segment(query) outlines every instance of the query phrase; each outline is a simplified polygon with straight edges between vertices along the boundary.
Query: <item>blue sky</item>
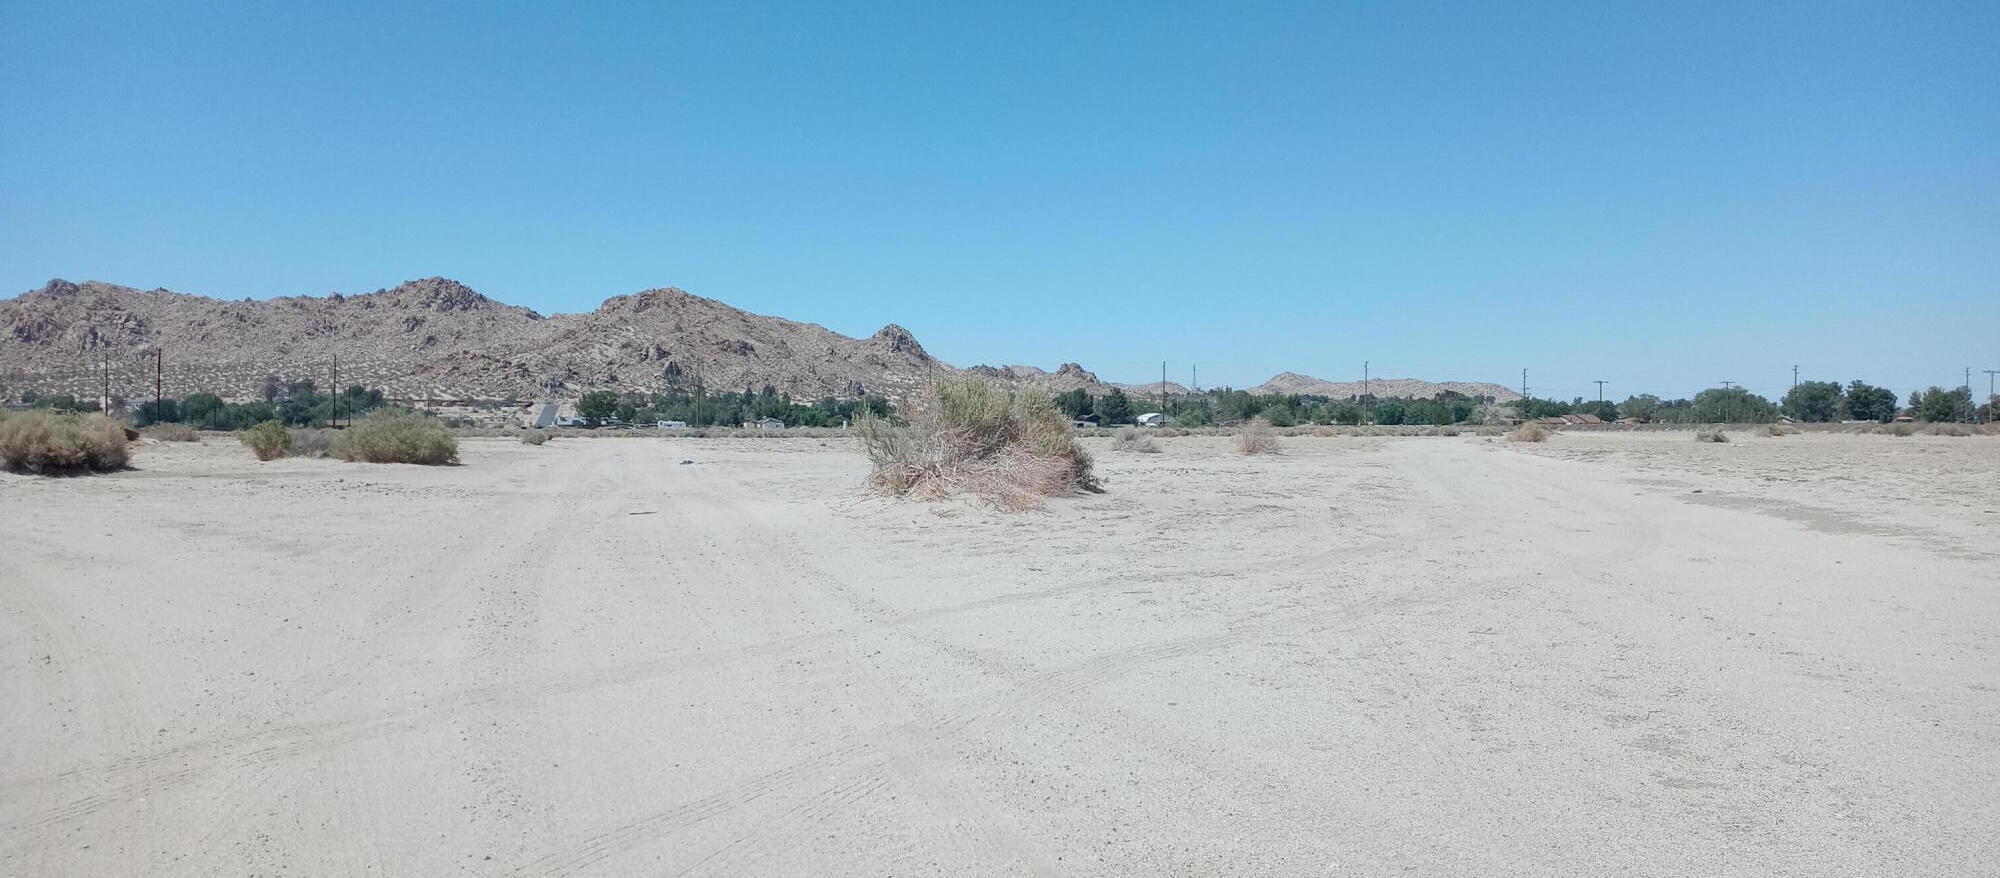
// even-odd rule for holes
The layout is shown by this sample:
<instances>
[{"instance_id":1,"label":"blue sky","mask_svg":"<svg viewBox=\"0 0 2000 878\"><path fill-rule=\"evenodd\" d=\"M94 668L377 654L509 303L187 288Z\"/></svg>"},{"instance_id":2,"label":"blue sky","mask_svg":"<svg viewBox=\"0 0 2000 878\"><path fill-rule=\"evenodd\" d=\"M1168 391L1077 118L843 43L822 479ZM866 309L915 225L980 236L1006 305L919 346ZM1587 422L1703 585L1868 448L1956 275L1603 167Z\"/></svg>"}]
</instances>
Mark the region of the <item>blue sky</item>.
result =
<instances>
[{"instance_id":1,"label":"blue sky","mask_svg":"<svg viewBox=\"0 0 2000 878\"><path fill-rule=\"evenodd\" d=\"M859 336L895 321L954 364L1080 362L1110 379L1139 380L1199 363L1204 384L1250 385L1282 369L1348 379L1369 359L1377 375L1517 382L1524 366L1538 395L1656 392L1681 396L1725 379L1780 393L1797 362L1806 377L1867 378L1905 392L2000 363L2000 3L1440 4L770 4L4 3L0 69L0 288L7 296L61 276L235 297L368 291L417 276L449 275L501 300L552 312L588 310L610 295L667 285Z\"/></svg>"}]
</instances>

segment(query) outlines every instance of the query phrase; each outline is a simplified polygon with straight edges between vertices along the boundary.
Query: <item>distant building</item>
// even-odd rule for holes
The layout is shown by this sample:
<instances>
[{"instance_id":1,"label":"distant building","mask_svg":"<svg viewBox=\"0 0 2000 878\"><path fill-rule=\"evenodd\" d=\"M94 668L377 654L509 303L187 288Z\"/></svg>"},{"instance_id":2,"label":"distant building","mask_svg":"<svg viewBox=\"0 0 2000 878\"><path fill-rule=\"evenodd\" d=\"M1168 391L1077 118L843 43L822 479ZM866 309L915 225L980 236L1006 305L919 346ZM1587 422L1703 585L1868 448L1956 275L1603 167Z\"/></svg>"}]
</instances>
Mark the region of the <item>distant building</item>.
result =
<instances>
[{"instance_id":1,"label":"distant building","mask_svg":"<svg viewBox=\"0 0 2000 878\"><path fill-rule=\"evenodd\" d=\"M765 417L759 419L743 422L742 427L746 429L779 430L785 429L785 422L773 417Z\"/></svg>"},{"instance_id":2,"label":"distant building","mask_svg":"<svg viewBox=\"0 0 2000 878\"><path fill-rule=\"evenodd\" d=\"M1568 424L1579 425L1599 425L1603 424L1602 419L1595 415L1584 413L1564 415L1563 418Z\"/></svg>"},{"instance_id":3,"label":"distant building","mask_svg":"<svg viewBox=\"0 0 2000 878\"><path fill-rule=\"evenodd\" d=\"M1141 427L1164 427L1167 421L1167 417L1164 413L1156 412L1150 412L1137 415L1134 422Z\"/></svg>"},{"instance_id":4,"label":"distant building","mask_svg":"<svg viewBox=\"0 0 2000 878\"><path fill-rule=\"evenodd\" d=\"M1100 426L1101 421L1100 416L1094 413L1090 413L1079 417L1073 420L1073 426L1078 427L1095 427Z\"/></svg>"},{"instance_id":5,"label":"distant building","mask_svg":"<svg viewBox=\"0 0 2000 878\"><path fill-rule=\"evenodd\" d=\"M688 426L687 422L675 420L662 420L657 422L656 427L660 429L686 429Z\"/></svg>"}]
</instances>

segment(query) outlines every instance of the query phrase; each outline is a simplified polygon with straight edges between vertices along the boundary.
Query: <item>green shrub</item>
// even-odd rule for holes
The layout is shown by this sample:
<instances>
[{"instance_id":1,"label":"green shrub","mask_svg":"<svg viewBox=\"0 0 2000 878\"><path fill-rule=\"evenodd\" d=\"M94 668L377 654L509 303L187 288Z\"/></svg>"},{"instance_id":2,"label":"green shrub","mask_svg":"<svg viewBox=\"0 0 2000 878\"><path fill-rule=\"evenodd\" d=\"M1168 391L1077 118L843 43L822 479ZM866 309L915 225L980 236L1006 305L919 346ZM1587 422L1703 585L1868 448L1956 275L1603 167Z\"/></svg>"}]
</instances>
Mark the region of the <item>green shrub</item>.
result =
<instances>
[{"instance_id":1,"label":"green shrub","mask_svg":"<svg viewBox=\"0 0 2000 878\"><path fill-rule=\"evenodd\" d=\"M260 461L267 461L286 456L290 452L292 445L292 437L279 420L269 420L242 431L238 435L241 442L250 448Z\"/></svg>"},{"instance_id":2,"label":"green shrub","mask_svg":"<svg viewBox=\"0 0 2000 878\"><path fill-rule=\"evenodd\" d=\"M525 444L538 446L547 442L550 438L549 434L545 431L540 429L531 429L522 434L521 441Z\"/></svg>"},{"instance_id":3,"label":"green shrub","mask_svg":"<svg viewBox=\"0 0 2000 878\"><path fill-rule=\"evenodd\" d=\"M405 409L382 408L376 410L340 433L332 452L343 461L357 462L439 465L456 462L458 445L446 426L433 417Z\"/></svg>"},{"instance_id":4,"label":"green shrub","mask_svg":"<svg viewBox=\"0 0 2000 878\"><path fill-rule=\"evenodd\" d=\"M1077 442L1068 418L1038 389L1007 390L977 377L940 378L919 395L909 424L898 425L872 414L857 415L853 430L872 465L870 483L878 489L896 495L945 496L963 491L983 497L1011 510L1030 508L1044 497L1097 488L1090 458Z\"/></svg>"},{"instance_id":5,"label":"green shrub","mask_svg":"<svg viewBox=\"0 0 2000 878\"><path fill-rule=\"evenodd\" d=\"M1726 443L1730 441L1726 433L1719 429L1698 431L1695 435L1697 442L1714 443Z\"/></svg>"},{"instance_id":6,"label":"green shrub","mask_svg":"<svg viewBox=\"0 0 2000 878\"><path fill-rule=\"evenodd\" d=\"M337 439L338 431L324 428L294 428L289 431L291 441L288 456L307 458L324 458L330 456Z\"/></svg>"},{"instance_id":7,"label":"green shrub","mask_svg":"<svg viewBox=\"0 0 2000 878\"><path fill-rule=\"evenodd\" d=\"M1883 428L1887 434L1898 437L1908 437L1914 434L1915 430L1910 424L1904 423L1894 423Z\"/></svg>"},{"instance_id":8,"label":"green shrub","mask_svg":"<svg viewBox=\"0 0 2000 878\"><path fill-rule=\"evenodd\" d=\"M10 470L48 475L111 471L124 468L129 460L128 440L124 427L100 415L86 415L42 409L15 414L0 422L0 460Z\"/></svg>"}]
</instances>

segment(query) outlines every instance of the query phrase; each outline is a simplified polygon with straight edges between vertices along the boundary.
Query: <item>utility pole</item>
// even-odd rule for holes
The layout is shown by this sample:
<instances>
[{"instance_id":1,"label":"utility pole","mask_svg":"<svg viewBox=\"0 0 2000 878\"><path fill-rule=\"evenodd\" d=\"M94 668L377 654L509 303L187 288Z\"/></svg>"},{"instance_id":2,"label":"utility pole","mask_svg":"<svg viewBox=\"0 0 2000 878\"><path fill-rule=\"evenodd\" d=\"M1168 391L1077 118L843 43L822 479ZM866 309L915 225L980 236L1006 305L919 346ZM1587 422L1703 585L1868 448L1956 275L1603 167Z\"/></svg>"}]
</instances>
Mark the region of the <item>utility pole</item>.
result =
<instances>
[{"instance_id":1,"label":"utility pole","mask_svg":"<svg viewBox=\"0 0 2000 878\"><path fill-rule=\"evenodd\" d=\"M1522 380L1521 391L1521 395L1524 401L1529 398L1528 371L1525 367L1521 372Z\"/></svg>"},{"instance_id":2,"label":"utility pole","mask_svg":"<svg viewBox=\"0 0 2000 878\"><path fill-rule=\"evenodd\" d=\"M1725 397L1725 413L1724 422L1733 423L1734 405L1734 399L1733 394ZM1721 381L1720 383L1726 391L1733 388L1738 382L1728 381Z\"/></svg>"},{"instance_id":3,"label":"utility pole","mask_svg":"<svg viewBox=\"0 0 2000 878\"><path fill-rule=\"evenodd\" d=\"M1160 411L1164 414L1168 411L1167 402L1167 361L1162 361L1162 377L1160 385Z\"/></svg>"},{"instance_id":4,"label":"utility pole","mask_svg":"<svg viewBox=\"0 0 2000 878\"><path fill-rule=\"evenodd\" d=\"M1603 388L1607 381L1603 380L1594 380L1598 390L1597 401L1600 403L1604 402Z\"/></svg>"},{"instance_id":5,"label":"utility pole","mask_svg":"<svg viewBox=\"0 0 2000 878\"><path fill-rule=\"evenodd\" d=\"M1372 412L1372 395L1370 391L1370 365L1369 361L1364 360L1364 391L1362 397L1363 404L1362 409L1362 423L1366 424L1372 419L1368 417Z\"/></svg>"},{"instance_id":6,"label":"utility pole","mask_svg":"<svg viewBox=\"0 0 2000 878\"><path fill-rule=\"evenodd\" d=\"M1995 414L2000 414L1993 411L1996 397L1994 375L2000 374L2000 370L1987 369L1982 371L1989 376L1989 389L1988 412L1987 422L1992 423Z\"/></svg>"},{"instance_id":7,"label":"utility pole","mask_svg":"<svg viewBox=\"0 0 2000 878\"><path fill-rule=\"evenodd\" d=\"M334 429L339 429L340 423L339 408L340 394L338 364L338 354L334 353L332 357L332 381L330 389L332 396L332 425Z\"/></svg>"},{"instance_id":8,"label":"utility pole","mask_svg":"<svg viewBox=\"0 0 2000 878\"><path fill-rule=\"evenodd\" d=\"M1191 364L1191 376L1190 393L1199 393L1198 370L1198 364Z\"/></svg>"},{"instance_id":9,"label":"utility pole","mask_svg":"<svg viewBox=\"0 0 2000 878\"><path fill-rule=\"evenodd\" d=\"M101 350L101 391L100 402L101 414L109 417L109 401L110 397L108 371L108 350Z\"/></svg>"},{"instance_id":10,"label":"utility pole","mask_svg":"<svg viewBox=\"0 0 2000 878\"><path fill-rule=\"evenodd\" d=\"M156 387L155 400L156 406L154 411L156 418L161 410L163 403L163 353L164 349L163 344L156 352Z\"/></svg>"},{"instance_id":11,"label":"utility pole","mask_svg":"<svg viewBox=\"0 0 2000 878\"><path fill-rule=\"evenodd\" d=\"M1799 385L1799 365L1795 364L1792 368L1792 387L1795 388Z\"/></svg>"}]
</instances>

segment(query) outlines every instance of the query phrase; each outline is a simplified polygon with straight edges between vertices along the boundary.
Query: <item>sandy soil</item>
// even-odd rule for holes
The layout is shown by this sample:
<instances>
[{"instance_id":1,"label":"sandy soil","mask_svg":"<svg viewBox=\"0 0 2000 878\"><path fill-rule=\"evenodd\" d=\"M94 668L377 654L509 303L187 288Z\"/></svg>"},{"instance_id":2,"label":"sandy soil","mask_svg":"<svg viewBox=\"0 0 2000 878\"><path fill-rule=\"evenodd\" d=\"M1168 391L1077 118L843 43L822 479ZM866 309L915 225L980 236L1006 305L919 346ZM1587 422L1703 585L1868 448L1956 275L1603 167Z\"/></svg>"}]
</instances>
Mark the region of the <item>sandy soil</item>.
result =
<instances>
[{"instance_id":1,"label":"sandy soil","mask_svg":"<svg viewBox=\"0 0 2000 878\"><path fill-rule=\"evenodd\" d=\"M1814 435L1700 445L1684 434L1564 436L1534 447L1475 438L1289 439L1280 458L1240 458L1221 439L1171 438L1157 455L1101 454L1110 492L1011 517L964 504L904 504L863 496L858 457L816 440L465 442L465 466L436 469L293 460L258 465L234 442L144 448L136 472L68 481L0 475L0 875L1157 875L1994 875L2000 862L2000 439Z\"/></svg>"}]
</instances>

